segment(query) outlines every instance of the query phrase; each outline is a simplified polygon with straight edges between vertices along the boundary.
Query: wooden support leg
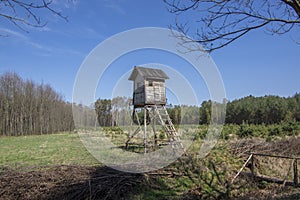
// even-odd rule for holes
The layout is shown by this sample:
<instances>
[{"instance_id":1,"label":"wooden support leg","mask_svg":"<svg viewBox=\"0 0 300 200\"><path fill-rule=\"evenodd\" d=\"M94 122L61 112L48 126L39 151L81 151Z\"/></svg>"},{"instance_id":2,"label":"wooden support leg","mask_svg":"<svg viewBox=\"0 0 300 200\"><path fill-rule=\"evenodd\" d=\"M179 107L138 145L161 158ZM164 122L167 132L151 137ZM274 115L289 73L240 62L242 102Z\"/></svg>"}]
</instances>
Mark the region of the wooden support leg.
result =
<instances>
[{"instance_id":1,"label":"wooden support leg","mask_svg":"<svg viewBox=\"0 0 300 200\"><path fill-rule=\"evenodd\" d=\"M293 164L294 174L294 185L297 186L298 184L298 170L297 163L297 159L295 159Z\"/></svg>"},{"instance_id":2,"label":"wooden support leg","mask_svg":"<svg viewBox=\"0 0 300 200\"><path fill-rule=\"evenodd\" d=\"M254 155L252 155L251 160L251 165L250 168L252 177L253 179L255 175L254 172L254 163L255 165L254 160Z\"/></svg>"},{"instance_id":3,"label":"wooden support leg","mask_svg":"<svg viewBox=\"0 0 300 200\"><path fill-rule=\"evenodd\" d=\"M147 151L146 148L147 148L146 145L147 145L146 142L147 144L146 138L147 140L146 136L147 137L146 133L147 129L147 109L148 108L144 107L144 134L143 139L144 147L144 151L145 155Z\"/></svg>"},{"instance_id":4,"label":"wooden support leg","mask_svg":"<svg viewBox=\"0 0 300 200\"><path fill-rule=\"evenodd\" d=\"M158 137L157 139L156 126L156 122L155 111L153 108L152 112L153 114L152 127L153 125L154 139L154 145L157 146L157 141Z\"/></svg>"}]
</instances>

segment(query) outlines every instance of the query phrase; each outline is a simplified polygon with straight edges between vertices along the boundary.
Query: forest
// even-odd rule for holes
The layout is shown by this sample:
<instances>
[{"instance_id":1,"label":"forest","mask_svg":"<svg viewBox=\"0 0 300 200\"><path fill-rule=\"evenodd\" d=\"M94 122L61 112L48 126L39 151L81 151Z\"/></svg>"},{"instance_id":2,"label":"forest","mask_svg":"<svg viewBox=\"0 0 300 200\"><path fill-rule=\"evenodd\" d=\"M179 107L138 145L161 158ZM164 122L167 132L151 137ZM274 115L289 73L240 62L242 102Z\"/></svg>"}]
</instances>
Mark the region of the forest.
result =
<instances>
[{"instance_id":1,"label":"forest","mask_svg":"<svg viewBox=\"0 0 300 200\"><path fill-rule=\"evenodd\" d=\"M39 84L29 80L23 80L17 73L7 72L0 76L0 135L7 136L14 136L36 134L46 134L64 131L74 131L74 126L72 112L72 104L64 101L61 95L54 91L50 85L46 84Z\"/></svg>"},{"instance_id":2,"label":"forest","mask_svg":"<svg viewBox=\"0 0 300 200\"><path fill-rule=\"evenodd\" d=\"M251 95L243 98L227 102L225 122L227 124L237 124L239 125L244 123L251 124L264 124L268 125L273 124L277 124L286 121L290 122L295 121L300 122L300 94L296 93L293 97L283 97L268 95L261 97L255 97ZM211 114L212 104L214 103L216 107L222 104L209 101L203 101L200 107L184 105L168 105L167 109L171 119L174 124L209 124L211 121ZM98 121L101 126L113 126L117 124L122 124L124 121L124 115L128 114L126 111L132 99L125 97L118 97L111 100L109 99L98 99L95 104ZM184 116L180 116L183 109L185 111Z\"/></svg>"},{"instance_id":3,"label":"forest","mask_svg":"<svg viewBox=\"0 0 300 200\"><path fill-rule=\"evenodd\" d=\"M39 84L29 80L23 80L18 74L9 72L0 76L0 135L7 136L13 136L35 134L44 134L55 133L65 131L73 131L75 127L74 120L79 122L85 126L95 126L97 116L97 121L100 126L130 125L131 106L132 99L127 97L116 97L112 99L98 99L93 106L77 105L64 101L62 95L58 93L48 84ZM283 122L300 122L300 94L298 93L290 97L283 97L268 95L261 97L255 97L251 95L243 98L227 102L225 120L226 124L235 124L239 125L244 124L266 125L277 124ZM177 105L167 105L167 109L171 119L175 125L184 124L209 124L211 120L211 110L213 102L217 106L222 104L210 101L203 101L200 106ZM73 116L72 110L72 106L75 107L79 114Z\"/></svg>"}]
</instances>

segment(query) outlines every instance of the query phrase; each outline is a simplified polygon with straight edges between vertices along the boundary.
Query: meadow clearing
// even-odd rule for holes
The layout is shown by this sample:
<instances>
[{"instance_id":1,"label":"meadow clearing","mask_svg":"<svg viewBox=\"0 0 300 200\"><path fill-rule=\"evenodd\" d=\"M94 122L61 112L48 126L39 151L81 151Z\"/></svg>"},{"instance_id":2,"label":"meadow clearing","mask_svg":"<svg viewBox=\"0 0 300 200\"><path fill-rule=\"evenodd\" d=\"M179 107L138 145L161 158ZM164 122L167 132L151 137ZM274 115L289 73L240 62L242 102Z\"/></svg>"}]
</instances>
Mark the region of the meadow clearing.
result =
<instances>
[{"instance_id":1,"label":"meadow clearing","mask_svg":"<svg viewBox=\"0 0 300 200\"><path fill-rule=\"evenodd\" d=\"M185 155L167 167L151 172L140 174L120 172L103 165L89 153L82 143L77 133L66 133L13 137L1 137L0 161L1 169L0 181L2 190L0 194L1 199L53 199L61 197L65 199L171 199L220 199L225 198L240 199L252 197L283 199L299 199L299 189L292 186L285 186L263 181L256 181L245 175L241 175L232 182L233 178L242 166L248 156L248 151L256 151L261 153L292 156L300 156L300 139L296 134L268 135L258 137L254 130L265 129L269 131L275 127L259 127L255 126L243 127L232 125L225 125L223 131L217 144L204 159L199 159L198 152L207 130L207 126L201 126L198 132L194 130L194 143L190 146ZM256 158L256 173L284 179L291 181L293 177L290 167L290 161L271 158ZM127 138L126 134L122 133L119 128L106 128L105 135L118 145ZM252 128L254 136L239 135L243 132L250 134ZM246 167L243 172L250 172L250 168Z\"/></svg>"}]
</instances>

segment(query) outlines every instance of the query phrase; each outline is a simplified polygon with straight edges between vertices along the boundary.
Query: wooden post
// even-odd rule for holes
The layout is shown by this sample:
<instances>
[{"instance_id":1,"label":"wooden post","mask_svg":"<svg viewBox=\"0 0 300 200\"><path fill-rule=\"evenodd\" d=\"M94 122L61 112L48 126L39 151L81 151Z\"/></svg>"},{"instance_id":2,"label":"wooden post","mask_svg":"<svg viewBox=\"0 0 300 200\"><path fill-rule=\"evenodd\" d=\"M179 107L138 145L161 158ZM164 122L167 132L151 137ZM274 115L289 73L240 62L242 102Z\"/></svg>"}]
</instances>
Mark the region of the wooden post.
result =
<instances>
[{"instance_id":1,"label":"wooden post","mask_svg":"<svg viewBox=\"0 0 300 200\"><path fill-rule=\"evenodd\" d=\"M131 135L130 135L132 132L133 121L135 116L135 111L136 113L135 108L133 108L132 119L130 119L130 129L129 129L127 141L129 141L131 137ZM130 117L130 112L128 112L129 114ZM127 145L126 143L126 147L127 149Z\"/></svg>"},{"instance_id":2,"label":"wooden post","mask_svg":"<svg viewBox=\"0 0 300 200\"><path fill-rule=\"evenodd\" d=\"M231 185L234 181L239 175L242 171L247 165L252 158L253 156L253 154L251 154L243 165L242 167L234 177L231 181Z\"/></svg>"},{"instance_id":3,"label":"wooden post","mask_svg":"<svg viewBox=\"0 0 300 200\"><path fill-rule=\"evenodd\" d=\"M146 154L147 150L146 151L146 146L147 140L146 142L147 137L146 139L147 135L146 137L147 125L147 109L145 105L144 110L144 133L143 137L144 149L144 154Z\"/></svg>"},{"instance_id":4,"label":"wooden post","mask_svg":"<svg viewBox=\"0 0 300 200\"><path fill-rule=\"evenodd\" d=\"M255 176L254 171L254 155L252 154L251 160L251 164L250 168L252 177L254 178L254 174Z\"/></svg>"},{"instance_id":5,"label":"wooden post","mask_svg":"<svg viewBox=\"0 0 300 200\"><path fill-rule=\"evenodd\" d=\"M153 115L153 121L152 119L153 125L154 139L154 145L157 146L157 141L158 137L157 139L156 126L156 120L155 111L156 110L152 109Z\"/></svg>"},{"instance_id":6,"label":"wooden post","mask_svg":"<svg viewBox=\"0 0 300 200\"><path fill-rule=\"evenodd\" d=\"M294 160L293 164L294 174L294 185L297 186L298 184L298 176L297 161L299 160L295 159Z\"/></svg>"}]
</instances>

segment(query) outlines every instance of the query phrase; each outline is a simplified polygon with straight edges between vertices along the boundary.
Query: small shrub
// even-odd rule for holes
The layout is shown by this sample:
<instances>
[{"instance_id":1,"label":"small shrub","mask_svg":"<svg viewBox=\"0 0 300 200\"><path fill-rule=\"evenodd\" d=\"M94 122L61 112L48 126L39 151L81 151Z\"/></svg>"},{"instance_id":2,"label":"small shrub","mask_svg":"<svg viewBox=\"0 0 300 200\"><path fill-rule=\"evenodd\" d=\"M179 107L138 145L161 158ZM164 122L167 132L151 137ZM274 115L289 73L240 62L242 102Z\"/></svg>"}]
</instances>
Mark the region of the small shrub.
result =
<instances>
[{"instance_id":1,"label":"small shrub","mask_svg":"<svg viewBox=\"0 0 300 200\"><path fill-rule=\"evenodd\" d=\"M207 134L207 130L199 130L195 137L195 140L204 139L205 139L205 138Z\"/></svg>"},{"instance_id":2,"label":"small shrub","mask_svg":"<svg viewBox=\"0 0 300 200\"><path fill-rule=\"evenodd\" d=\"M242 138L246 137L250 137L254 135L254 131L253 130L250 126L249 124L245 123L244 123L240 125L240 128L237 134L238 134L238 136Z\"/></svg>"},{"instance_id":3,"label":"small shrub","mask_svg":"<svg viewBox=\"0 0 300 200\"><path fill-rule=\"evenodd\" d=\"M223 126L223 127L220 137L221 138L225 140L228 140L230 138L230 134L234 133L233 132L232 124L227 125Z\"/></svg>"},{"instance_id":4,"label":"small shrub","mask_svg":"<svg viewBox=\"0 0 300 200\"><path fill-rule=\"evenodd\" d=\"M268 129L266 125L265 124L261 124L260 126L259 124L259 130L260 134L257 136L266 137L268 136Z\"/></svg>"},{"instance_id":5,"label":"small shrub","mask_svg":"<svg viewBox=\"0 0 300 200\"><path fill-rule=\"evenodd\" d=\"M224 131L224 129L221 133L220 139L221 138L225 140L226 140L230 139L229 134L231 134L227 131Z\"/></svg>"},{"instance_id":6,"label":"small shrub","mask_svg":"<svg viewBox=\"0 0 300 200\"><path fill-rule=\"evenodd\" d=\"M281 122L280 125L281 125L283 134L291 136L297 134L297 133L299 130L299 129L298 125L296 121L290 121L288 122L284 121L286 122Z\"/></svg>"},{"instance_id":7,"label":"small shrub","mask_svg":"<svg viewBox=\"0 0 300 200\"><path fill-rule=\"evenodd\" d=\"M282 127L279 125L270 125L269 128L269 136L282 136Z\"/></svg>"},{"instance_id":8,"label":"small shrub","mask_svg":"<svg viewBox=\"0 0 300 200\"><path fill-rule=\"evenodd\" d=\"M166 135L164 131L160 131L159 135L159 139L162 140L166 139Z\"/></svg>"},{"instance_id":9,"label":"small shrub","mask_svg":"<svg viewBox=\"0 0 300 200\"><path fill-rule=\"evenodd\" d=\"M109 129L116 134L122 134L123 132L123 131L120 127L116 126L112 127Z\"/></svg>"}]
</instances>

